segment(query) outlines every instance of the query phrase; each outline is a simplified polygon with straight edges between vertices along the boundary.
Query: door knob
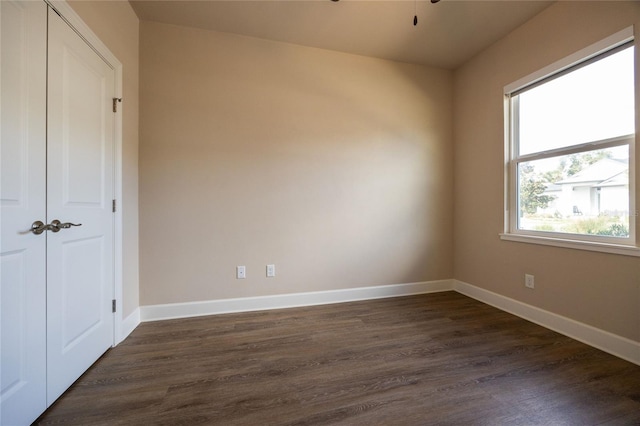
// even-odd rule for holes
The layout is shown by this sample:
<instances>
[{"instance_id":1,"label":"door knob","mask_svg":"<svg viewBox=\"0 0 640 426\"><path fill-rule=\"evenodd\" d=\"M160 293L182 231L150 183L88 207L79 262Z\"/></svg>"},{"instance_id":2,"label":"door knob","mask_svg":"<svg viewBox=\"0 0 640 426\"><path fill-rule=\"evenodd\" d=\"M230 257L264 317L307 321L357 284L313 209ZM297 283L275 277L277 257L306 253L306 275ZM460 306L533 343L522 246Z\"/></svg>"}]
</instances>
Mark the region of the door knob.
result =
<instances>
[{"instance_id":1,"label":"door knob","mask_svg":"<svg viewBox=\"0 0 640 426\"><path fill-rule=\"evenodd\" d=\"M51 224L45 224L41 221L34 221L31 228L31 232L36 235L39 235L46 231L58 232L62 229L67 229L73 226L80 226L83 224L76 224L68 222L63 223L56 219L51 222Z\"/></svg>"}]
</instances>

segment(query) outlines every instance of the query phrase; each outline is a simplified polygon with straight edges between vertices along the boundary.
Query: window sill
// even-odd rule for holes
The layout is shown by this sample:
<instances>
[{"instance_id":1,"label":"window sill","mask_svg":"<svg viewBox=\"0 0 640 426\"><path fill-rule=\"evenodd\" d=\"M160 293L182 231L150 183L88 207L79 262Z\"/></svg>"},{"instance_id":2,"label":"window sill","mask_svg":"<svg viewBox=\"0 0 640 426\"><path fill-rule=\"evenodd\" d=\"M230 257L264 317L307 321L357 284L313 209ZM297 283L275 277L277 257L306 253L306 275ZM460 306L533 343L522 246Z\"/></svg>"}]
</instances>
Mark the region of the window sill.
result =
<instances>
[{"instance_id":1,"label":"window sill","mask_svg":"<svg viewBox=\"0 0 640 426\"><path fill-rule=\"evenodd\" d=\"M558 247L581 250L600 252L620 255L640 257L640 247L624 245L582 241L571 240L538 236L504 233L500 233L501 240L544 245Z\"/></svg>"}]
</instances>

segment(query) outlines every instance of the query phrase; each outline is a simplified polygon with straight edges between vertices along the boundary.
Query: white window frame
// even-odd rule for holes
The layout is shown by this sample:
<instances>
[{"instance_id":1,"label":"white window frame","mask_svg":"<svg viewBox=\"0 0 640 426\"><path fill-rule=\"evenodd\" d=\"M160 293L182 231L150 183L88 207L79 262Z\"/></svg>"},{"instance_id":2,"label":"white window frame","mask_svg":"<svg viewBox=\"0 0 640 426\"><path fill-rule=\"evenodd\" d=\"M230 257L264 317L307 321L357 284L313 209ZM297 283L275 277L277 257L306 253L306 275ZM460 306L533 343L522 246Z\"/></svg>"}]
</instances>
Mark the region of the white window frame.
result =
<instances>
[{"instance_id":1,"label":"white window frame","mask_svg":"<svg viewBox=\"0 0 640 426\"><path fill-rule=\"evenodd\" d=\"M516 131L513 121L513 103L509 100L512 94L560 73L634 40L634 28L631 26L546 67L504 87L505 133L505 223L504 232L499 235L502 240L539 244L635 256L640 256L640 248L637 244L636 175L636 135L621 137L525 155L517 156ZM613 147L622 145L629 145L629 238L622 239L611 237L526 230L518 229L518 212L517 177L518 163L569 154ZM636 94L636 111L638 111L638 98Z\"/></svg>"}]
</instances>

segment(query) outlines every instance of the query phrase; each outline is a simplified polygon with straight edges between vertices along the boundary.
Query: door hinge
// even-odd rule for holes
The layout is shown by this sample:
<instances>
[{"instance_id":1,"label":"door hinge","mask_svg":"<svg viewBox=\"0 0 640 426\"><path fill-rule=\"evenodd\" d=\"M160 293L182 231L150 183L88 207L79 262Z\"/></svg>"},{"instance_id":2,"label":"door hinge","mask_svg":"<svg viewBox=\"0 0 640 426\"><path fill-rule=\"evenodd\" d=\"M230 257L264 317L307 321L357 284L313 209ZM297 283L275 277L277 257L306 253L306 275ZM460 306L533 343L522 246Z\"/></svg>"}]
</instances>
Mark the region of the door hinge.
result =
<instances>
[{"instance_id":1,"label":"door hinge","mask_svg":"<svg viewBox=\"0 0 640 426\"><path fill-rule=\"evenodd\" d=\"M118 102L122 102L122 98L113 98L113 112L116 113L117 111L117 104Z\"/></svg>"},{"instance_id":2,"label":"door hinge","mask_svg":"<svg viewBox=\"0 0 640 426\"><path fill-rule=\"evenodd\" d=\"M112 301L112 313L115 313L116 311L116 301L114 298Z\"/></svg>"},{"instance_id":3,"label":"door hinge","mask_svg":"<svg viewBox=\"0 0 640 426\"><path fill-rule=\"evenodd\" d=\"M112 201L112 212L116 213L114 212L116 212L116 201L114 198Z\"/></svg>"}]
</instances>

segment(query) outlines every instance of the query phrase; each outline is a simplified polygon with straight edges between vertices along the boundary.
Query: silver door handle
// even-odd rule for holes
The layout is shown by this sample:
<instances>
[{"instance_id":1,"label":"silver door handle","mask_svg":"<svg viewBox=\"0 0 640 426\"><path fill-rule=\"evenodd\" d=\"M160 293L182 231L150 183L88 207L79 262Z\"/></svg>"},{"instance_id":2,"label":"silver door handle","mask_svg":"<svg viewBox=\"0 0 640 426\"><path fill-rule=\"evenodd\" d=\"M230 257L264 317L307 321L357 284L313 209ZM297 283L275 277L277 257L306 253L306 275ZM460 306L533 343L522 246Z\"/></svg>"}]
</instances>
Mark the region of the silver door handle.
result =
<instances>
[{"instance_id":1,"label":"silver door handle","mask_svg":"<svg viewBox=\"0 0 640 426\"><path fill-rule=\"evenodd\" d=\"M45 224L41 221L34 221L31 228L31 232L36 235L39 235L46 231L58 232L62 229L67 229L73 226L80 226L83 224L74 224L69 222L63 223L56 219L51 222L51 224Z\"/></svg>"},{"instance_id":2,"label":"silver door handle","mask_svg":"<svg viewBox=\"0 0 640 426\"><path fill-rule=\"evenodd\" d=\"M57 232L62 229L68 229L72 227L70 226L82 226L82 224L76 224L68 222L64 223L62 223L58 220L56 219L51 222L51 227L52 227L51 231L56 232Z\"/></svg>"}]
</instances>

